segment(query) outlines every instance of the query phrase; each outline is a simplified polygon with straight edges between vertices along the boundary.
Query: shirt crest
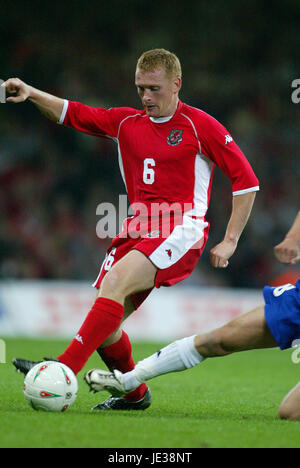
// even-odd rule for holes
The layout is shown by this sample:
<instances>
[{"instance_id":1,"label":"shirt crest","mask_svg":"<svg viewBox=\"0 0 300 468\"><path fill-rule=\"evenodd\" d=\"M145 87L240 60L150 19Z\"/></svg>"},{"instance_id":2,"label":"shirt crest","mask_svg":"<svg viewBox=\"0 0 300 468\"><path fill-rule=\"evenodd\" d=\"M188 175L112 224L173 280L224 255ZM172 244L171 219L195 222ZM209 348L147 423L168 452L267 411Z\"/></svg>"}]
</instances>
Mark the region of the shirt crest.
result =
<instances>
[{"instance_id":1,"label":"shirt crest","mask_svg":"<svg viewBox=\"0 0 300 468\"><path fill-rule=\"evenodd\" d=\"M168 144L172 146L174 146L178 145L182 142L182 138L183 130L177 129L172 129L167 139Z\"/></svg>"}]
</instances>

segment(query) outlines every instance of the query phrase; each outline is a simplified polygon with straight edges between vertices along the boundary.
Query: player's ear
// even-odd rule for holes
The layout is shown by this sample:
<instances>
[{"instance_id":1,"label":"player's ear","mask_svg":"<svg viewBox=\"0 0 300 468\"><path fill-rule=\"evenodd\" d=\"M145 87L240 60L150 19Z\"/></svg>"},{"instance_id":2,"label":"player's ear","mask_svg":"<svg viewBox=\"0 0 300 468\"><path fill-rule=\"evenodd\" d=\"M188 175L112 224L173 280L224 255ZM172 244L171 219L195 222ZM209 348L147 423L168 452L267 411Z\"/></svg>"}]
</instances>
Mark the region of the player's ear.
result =
<instances>
[{"instance_id":1,"label":"player's ear","mask_svg":"<svg viewBox=\"0 0 300 468\"><path fill-rule=\"evenodd\" d=\"M179 92L181 88L182 84L182 79L180 77L176 77L175 79L174 77L173 84L174 88L174 92Z\"/></svg>"}]
</instances>

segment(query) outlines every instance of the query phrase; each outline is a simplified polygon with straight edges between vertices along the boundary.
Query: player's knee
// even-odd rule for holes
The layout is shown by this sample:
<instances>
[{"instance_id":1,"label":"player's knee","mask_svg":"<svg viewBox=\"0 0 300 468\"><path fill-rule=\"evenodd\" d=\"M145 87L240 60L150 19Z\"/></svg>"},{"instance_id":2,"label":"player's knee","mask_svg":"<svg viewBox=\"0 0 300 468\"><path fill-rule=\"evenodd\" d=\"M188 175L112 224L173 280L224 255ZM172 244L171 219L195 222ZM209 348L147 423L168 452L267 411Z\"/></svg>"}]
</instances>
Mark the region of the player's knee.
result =
<instances>
[{"instance_id":1,"label":"player's knee","mask_svg":"<svg viewBox=\"0 0 300 468\"><path fill-rule=\"evenodd\" d=\"M286 403L282 403L279 408L278 412L278 416L280 419L287 420L296 421L300 421L300 409L292 406L291 405Z\"/></svg>"},{"instance_id":2,"label":"player's knee","mask_svg":"<svg viewBox=\"0 0 300 468\"><path fill-rule=\"evenodd\" d=\"M279 410L278 411L278 417L283 420L293 420L293 416L294 416L292 411L288 408L280 406Z\"/></svg>"}]
</instances>

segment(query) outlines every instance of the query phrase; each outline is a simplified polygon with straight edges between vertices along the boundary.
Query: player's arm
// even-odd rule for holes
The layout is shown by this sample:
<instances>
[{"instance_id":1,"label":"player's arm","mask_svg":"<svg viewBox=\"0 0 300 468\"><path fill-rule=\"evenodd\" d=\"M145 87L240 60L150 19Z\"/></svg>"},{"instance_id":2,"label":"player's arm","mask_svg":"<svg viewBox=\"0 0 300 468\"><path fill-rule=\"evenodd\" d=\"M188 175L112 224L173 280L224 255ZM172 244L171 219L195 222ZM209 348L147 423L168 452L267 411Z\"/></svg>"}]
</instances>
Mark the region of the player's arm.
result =
<instances>
[{"instance_id":1,"label":"player's arm","mask_svg":"<svg viewBox=\"0 0 300 468\"><path fill-rule=\"evenodd\" d=\"M250 192L244 194L233 196L232 210L223 241L210 250L210 261L211 265L217 268L224 268L228 266L228 260L234 253L237 247L241 235L246 225L251 213L256 194L256 192Z\"/></svg>"},{"instance_id":2,"label":"player's arm","mask_svg":"<svg viewBox=\"0 0 300 468\"><path fill-rule=\"evenodd\" d=\"M18 103L24 102L27 100L31 101L47 118L56 122L60 120L61 116L64 106L64 99L62 99L34 88L17 78L11 78L4 82L1 86L5 88L7 93L13 95L7 98L7 102Z\"/></svg>"},{"instance_id":3,"label":"player's arm","mask_svg":"<svg viewBox=\"0 0 300 468\"><path fill-rule=\"evenodd\" d=\"M250 164L241 150L230 135L225 127L212 117L206 114L204 119L202 115L202 124L199 128L199 132L202 152L217 165L232 182L233 201L231 215L226 227L225 235L222 241L211 250L210 255L210 261L212 265L217 268L224 268L228 266L228 261L235 251L240 237L245 227L250 215L255 198L256 191L259 191L259 182Z\"/></svg>"},{"instance_id":4,"label":"player's arm","mask_svg":"<svg viewBox=\"0 0 300 468\"><path fill-rule=\"evenodd\" d=\"M94 136L103 137L109 137L113 138L117 137L120 124L128 115L134 115L137 111L131 108L110 108L110 109L91 107L78 102L62 99L34 88L28 85L17 78L12 78L3 83L2 85L11 96L7 98L7 102L20 103L29 100L47 117L56 122Z\"/></svg>"},{"instance_id":5,"label":"player's arm","mask_svg":"<svg viewBox=\"0 0 300 468\"><path fill-rule=\"evenodd\" d=\"M294 264L300 260L300 210L291 228L286 235L283 241L274 248L275 255L280 262L287 264Z\"/></svg>"}]
</instances>

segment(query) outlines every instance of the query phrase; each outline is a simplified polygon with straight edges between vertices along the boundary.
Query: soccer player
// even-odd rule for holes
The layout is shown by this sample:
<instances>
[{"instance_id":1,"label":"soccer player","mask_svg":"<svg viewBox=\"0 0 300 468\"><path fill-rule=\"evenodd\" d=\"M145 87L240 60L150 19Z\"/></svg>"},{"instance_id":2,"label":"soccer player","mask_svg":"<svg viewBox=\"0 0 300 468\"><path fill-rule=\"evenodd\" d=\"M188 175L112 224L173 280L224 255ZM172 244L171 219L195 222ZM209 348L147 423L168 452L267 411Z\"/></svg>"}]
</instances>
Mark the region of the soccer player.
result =
<instances>
[{"instance_id":1,"label":"soccer player","mask_svg":"<svg viewBox=\"0 0 300 468\"><path fill-rule=\"evenodd\" d=\"M225 356L235 352L257 349L279 347L283 349L290 348L295 340L300 340L300 278L296 286L289 284L274 288L267 286L264 289L265 305L240 316L222 327L209 333L196 335L176 341L149 357L139 362L133 370L124 374L115 369L113 373L93 369L86 374L85 379L92 390L97 391L108 390L113 395L121 396L141 383L157 376L171 372L184 370L199 364L206 358ZM300 258L300 211L291 228L282 242L274 248L275 254L279 261L288 264L295 264ZM300 420L300 382L285 398L279 408L279 416L285 419Z\"/></svg>"},{"instance_id":2,"label":"soccer player","mask_svg":"<svg viewBox=\"0 0 300 468\"><path fill-rule=\"evenodd\" d=\"M120 168L134 216L125 220L122 232L112 241L94 286L98 289L97 299L76 336L58 360L70 367L76 375L83 367L96 349L109 369L116 368L124 373L134 368L129 338L122 328L123 321L140 306L155 287L170 286L188 277L196 266L207 241L209 225L205 218L209 203L214 169L216 165L231 179L233 198L232 209L223 240L210 250L210 262L213 267L226 268L237 247L238 242L250 215L259 183L248 161L226 128L211 116L203 111L183 103L179 98L182 81L181 64L176 55L163 49L154 49L143 53L137 62L135 84L144 110L139 110L128 107L105 109L91 107L56 97L34 88L16 78L8 79L3 85L11 95L6 101L17 103L29 100L51 120L97 137L111 138L117 143ZM94 407L99 410L114 409L146 409L151 403L150 392L145 383L141 383L135 390L118 399L110 399ZM17 368L25 373L36 363L18 359L13 362Z\"/></svg>"}]
</instances>

